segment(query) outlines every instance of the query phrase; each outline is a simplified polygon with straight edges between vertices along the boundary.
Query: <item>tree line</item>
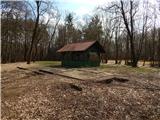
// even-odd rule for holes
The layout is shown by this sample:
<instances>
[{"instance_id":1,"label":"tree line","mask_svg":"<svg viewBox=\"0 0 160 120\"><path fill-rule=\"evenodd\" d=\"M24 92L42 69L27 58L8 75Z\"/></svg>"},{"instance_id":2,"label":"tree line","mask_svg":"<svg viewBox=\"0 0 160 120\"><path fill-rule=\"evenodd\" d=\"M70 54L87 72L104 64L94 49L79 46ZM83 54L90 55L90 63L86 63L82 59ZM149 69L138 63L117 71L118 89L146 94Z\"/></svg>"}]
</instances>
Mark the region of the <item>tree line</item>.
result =
<instances>
[{"instance_id":1,"label":"tree line","mask_svg":"<svg viewBox=\"0 0 160 120\"><path fill-rule=\"evenodd\" d=\"M158 6L158 0L156 5L149 2L149 0L140 0L142 1L134 0L123 0L119 1L115 0L116 1L111 2L106 5L97 7L96 12L93 16L85 17L84 23L77 22L76 17L73 13L67 13L64 20L62 19L62 15L56 6L55 2L47 1L3 1L1 3L1 30L1 62L5 63L22 61L26 61L29 65L31 61L44 60L59 60L60 56L55 52L60 48L66 44L76 42L88 40L95 40L99 41L104 48L106 52L102 57L102 60L106 62L109 59L115 60L115 64L121 64L121 61L124 60L126 65L130 65L133 67L137 67L138 61L141 60L143 61L143 65L145 65L146 61L149 61L151 66L160 66L160 10L160 6Z\"/></svg>"}]
</instances>

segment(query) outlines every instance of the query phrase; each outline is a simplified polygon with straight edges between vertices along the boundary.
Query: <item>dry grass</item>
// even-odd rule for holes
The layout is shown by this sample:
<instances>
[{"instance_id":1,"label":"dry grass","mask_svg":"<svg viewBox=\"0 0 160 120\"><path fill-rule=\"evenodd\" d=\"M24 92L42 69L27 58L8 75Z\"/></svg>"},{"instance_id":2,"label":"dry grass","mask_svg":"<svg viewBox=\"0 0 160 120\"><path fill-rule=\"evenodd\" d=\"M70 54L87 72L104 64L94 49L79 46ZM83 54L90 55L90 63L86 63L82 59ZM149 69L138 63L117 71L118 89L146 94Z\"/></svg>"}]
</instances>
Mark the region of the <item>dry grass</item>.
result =
<instances>
[{"instance_id":1,"label":"dry grass","mask_svg":"<svg viewBox=\"0 0 160 120\"><path fill-rule=\"evenodd\" d=\"M43 62L38 62L36 66L28 67L28 68L36 70L36 69L43 68L48 69L54 72L58 72L65 75L69 75L73 77L83 78L86 81L81 81L70 79L55 75L51 75L47 74L43 75L38 75L29 71L22 70L18 70L16 67L21 65L17 63L14 68L15 69L2 72L2 120L16 120L18 119L33 120L37 119L42 120L84 120L126 120L159 120L160 116L160 74L158 69L153 70L148 68L142 68L142 70L129 68L125 66L103 65L99 68L78 68L70 69L60 68L46 67L53 63ZM82 88L82 91L79 91L72 87L70 83L74 84ZM127 79L126 81L120 80L115 78L123 78Z\"/></svg>"},{"instance_id":2,"label":"dry grass","mask_svg":"<svg viewBox=\"0 0 160 120\"><path fill-rule=\"evenodd\" d=\"M11 63L5 64L1 64L1 72L13 71L13 70L17 69L18 65L20 67L30 68L32 67L36 67L39 65L34 63L29 64L29 65L23 62L18 62L16 63Z\"/></svg>"}]
</instances>

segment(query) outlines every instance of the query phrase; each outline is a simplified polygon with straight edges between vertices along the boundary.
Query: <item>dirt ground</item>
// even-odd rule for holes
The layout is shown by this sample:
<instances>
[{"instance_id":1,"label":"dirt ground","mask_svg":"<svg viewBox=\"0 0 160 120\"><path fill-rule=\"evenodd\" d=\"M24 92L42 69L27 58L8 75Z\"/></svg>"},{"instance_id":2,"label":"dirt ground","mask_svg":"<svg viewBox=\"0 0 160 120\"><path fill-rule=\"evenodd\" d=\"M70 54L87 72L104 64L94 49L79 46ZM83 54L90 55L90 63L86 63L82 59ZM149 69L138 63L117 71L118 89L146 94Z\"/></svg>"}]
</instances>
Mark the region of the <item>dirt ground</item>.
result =
<instances>
[{"instance_id":1,"label":"dirt ground","mask_svg":"<svg viewBox=\"0 0 160 120\"><path fill-rule=\"evenodd\" d=\"M2 120L70 120L160 120L160 69L138 68L134 69L129 67L124 66L106 65L101 65L101 67L93 68L76 68L68 69L59 67L47 66L38 66L38 64L26 65L22 65L25 63L18 63L16 64L2 65L1 82L1 100L2 98L1 110ZM41 69L52 72L54 74L39 72L40 68ZM23 67L28 69L26 70L16 68L19 66Z\"/></svg>"}]
</instances>

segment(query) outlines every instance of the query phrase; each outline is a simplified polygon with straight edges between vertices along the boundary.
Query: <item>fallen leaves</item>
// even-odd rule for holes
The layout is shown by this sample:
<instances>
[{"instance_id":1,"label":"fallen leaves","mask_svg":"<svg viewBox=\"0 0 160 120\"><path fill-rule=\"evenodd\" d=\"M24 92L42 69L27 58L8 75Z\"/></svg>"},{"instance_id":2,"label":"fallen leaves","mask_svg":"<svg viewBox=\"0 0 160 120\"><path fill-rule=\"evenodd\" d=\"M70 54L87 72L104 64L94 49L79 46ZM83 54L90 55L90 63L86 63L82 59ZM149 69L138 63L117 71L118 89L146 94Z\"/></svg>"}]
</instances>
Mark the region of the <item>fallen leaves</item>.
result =
<instances>
[{"instance_id":1,"label":"fallen leaves","mask_svg":"<svg viewBox=\"0 0 160 120\"><path fill-rule=\"evenodd\" d=\"M127 80L120 79L122 75L108 83L103 84L103 82L98 81L81 82L71 79L65 78L60 76L52 75L34 75L30 73L26 73L19 71L13 72L3 74L3 78L8 77L8 79L4 79L2 83L2 120L8 120L10 119L15 120L19 119L32 120L69 120L73 119L78 120L98 120L96 119L104 120L108 119L113 120L117 119L122 120L126 119L129 120L151 119L158 120L160 117L160 99L159 82L156 78L152 77L152 82L144 76L132 77L128 76ZM88 72L88 77L93 78L97 75L96 79L101 76L103 72L93 69ZM87 78L87 71L80 70L80 74ZM78 70L74 69L74 73L78 76ZM67 75L67 70L59 69L66 73ZM17 93L16 97L13 93L13 88L16 95ZM69 74L71 74L72 70L69 70ZM9 97L9 93L12 94Z\"/></svg>"}]
</instances>

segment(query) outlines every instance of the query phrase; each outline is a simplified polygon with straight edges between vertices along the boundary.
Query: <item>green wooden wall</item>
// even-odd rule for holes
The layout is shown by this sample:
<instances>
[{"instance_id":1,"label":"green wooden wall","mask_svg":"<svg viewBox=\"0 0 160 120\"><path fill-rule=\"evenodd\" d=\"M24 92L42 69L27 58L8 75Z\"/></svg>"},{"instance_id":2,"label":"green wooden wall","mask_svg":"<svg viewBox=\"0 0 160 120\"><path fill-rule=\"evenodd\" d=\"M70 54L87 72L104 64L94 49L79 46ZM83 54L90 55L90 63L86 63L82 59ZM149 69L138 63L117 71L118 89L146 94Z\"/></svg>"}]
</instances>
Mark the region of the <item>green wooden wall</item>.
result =
<instances>
[{"instance_id":1,"label":"green wooden wall","mask_svg":"<svg viewBox=\"0 0 160 120\"><path fill-rule=\"evenodd\" d=\"M62 66L65 67L96 67L100 65L100 61L68 61L64 60L63 62L62 60Z\"/></svg>"},{"instance_id":2,"label":"green wooden wall","mask_svg":"<svg viewBox=\"0 0 160 120\"><path fill-rule=\"evenodd\" d=\"M80 52L76 51L72 52L68 52L62 53L62 66L65 67L96 67L100 65L100 50L97 44L95 44L85 51Z\"/></svg>"}]
</instances>

